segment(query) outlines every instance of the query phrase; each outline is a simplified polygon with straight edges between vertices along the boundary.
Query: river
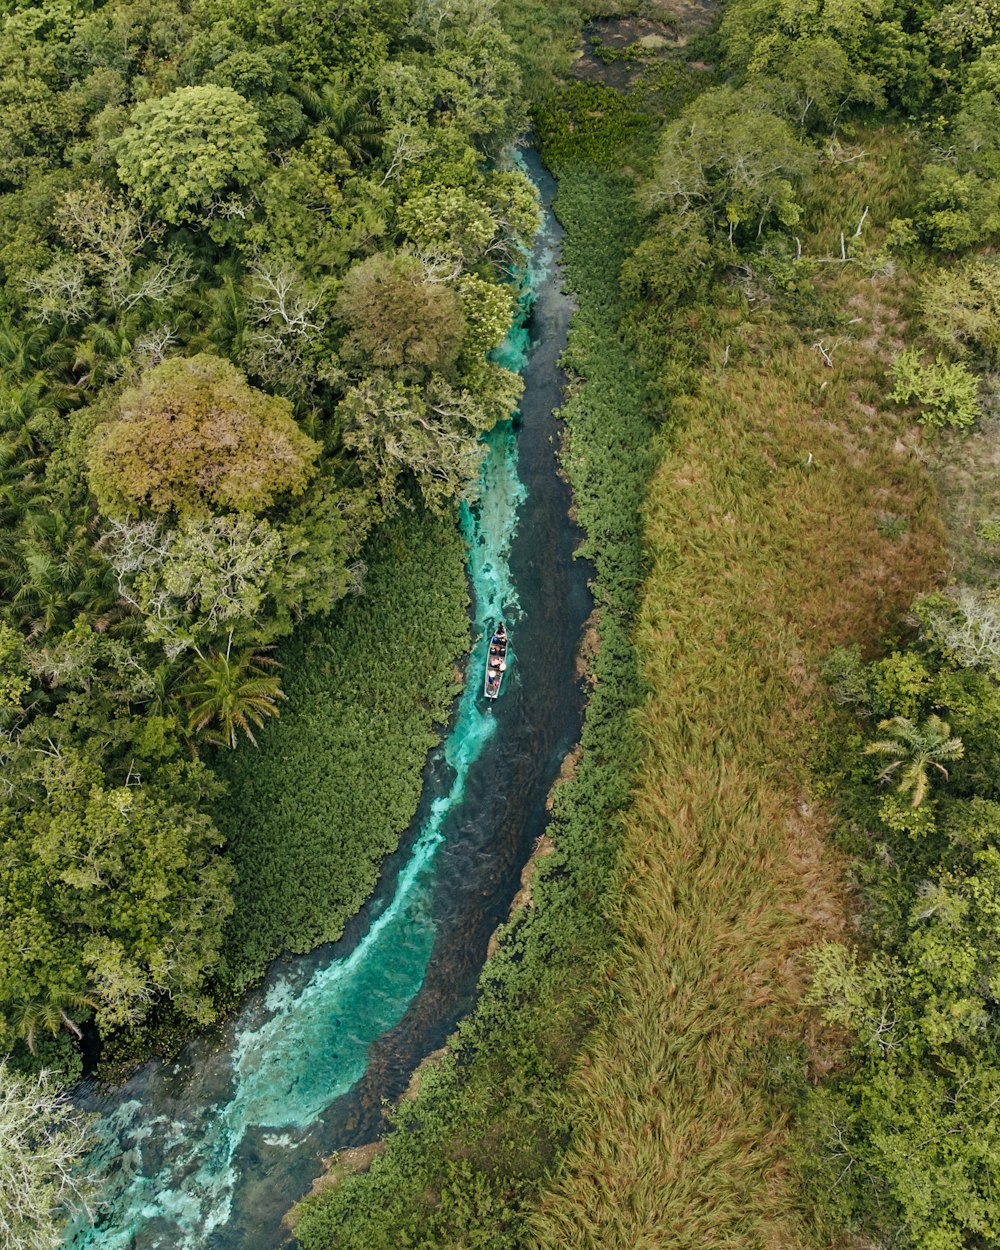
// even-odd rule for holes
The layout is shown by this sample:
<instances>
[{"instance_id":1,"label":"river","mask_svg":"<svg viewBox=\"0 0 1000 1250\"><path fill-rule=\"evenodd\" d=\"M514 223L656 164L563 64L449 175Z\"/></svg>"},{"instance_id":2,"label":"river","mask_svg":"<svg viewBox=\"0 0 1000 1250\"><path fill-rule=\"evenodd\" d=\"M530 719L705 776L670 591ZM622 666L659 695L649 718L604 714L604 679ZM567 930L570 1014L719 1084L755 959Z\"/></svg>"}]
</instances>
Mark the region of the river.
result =
<instances>
[{"instance_id":1,"label":"river","mask_svg":"<svg viewBox=\"0 0 1000 1250\"><path fill-rule=\"evenodd\" d=\"M490 934L506 916L523 865L546 822L545 800L564 757L578 738L584 698L576 674L576 650L590 606L588 566L572 557L581 536L569 517L569 490L557 471L558 426L553 414L561 399L560 355L565 345L570 306L560 287L557 261L561 231L550 210L555 184L529 148L524 164L541 192L545 213L529 265L530 314L503 347L504 362L523 371L525 390L518 416L490 433L478 504L462 509L477 638L465 685L444 741L428 761L420 810L397 851L387 859L377 890L338 942L275 964L232 1021L191 1041L173 1064L149 1063L110 1092L85 1084L77 1101L98 1116L99 1144L89 1162L97 1193L94 1224L77 1228L68 1244L80 1250L272 1250L287 1238L280 1219L317 1173L321 1156L375 1139L383 1126L383 1101L398 1099L420 1059L442 1045L460 1018L471 1010ZM481 694L487 630L500 615L508 622L513 659L501 696L490 709Z\"/></svg>"}]
</instances>

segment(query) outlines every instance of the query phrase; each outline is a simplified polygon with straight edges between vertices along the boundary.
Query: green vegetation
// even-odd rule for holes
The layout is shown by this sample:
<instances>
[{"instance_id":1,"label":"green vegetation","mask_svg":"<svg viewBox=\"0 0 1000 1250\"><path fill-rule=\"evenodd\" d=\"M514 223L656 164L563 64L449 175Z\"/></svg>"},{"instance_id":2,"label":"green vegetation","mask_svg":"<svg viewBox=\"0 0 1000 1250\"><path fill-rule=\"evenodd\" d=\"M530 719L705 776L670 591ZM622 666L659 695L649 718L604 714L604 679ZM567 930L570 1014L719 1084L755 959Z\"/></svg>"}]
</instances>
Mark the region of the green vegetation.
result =
<instances>
[{"instance_id":1,"label":"green vegetation","mask_svg":"<svg viewBox=\"0 0 1000 1250\"><path fill-rule=\"evenodd\" d=\"M89 444L90 483L102 512L108 516L125 516L141 508L158 514L188 515L206 511L247 515L268 511L282 494L302 494L320 448L296 426L289 401L253 390L229 362L204 354L165 361L145 373L138 387L122 392L112 419L96 427Z\"/></svg>"},{"instance_id":2,"label":"green vegetation","mask_svg":"<svg viewBox=\"0 0 1000 1250\"><path fill-rule=\"evenodd\" d=\"M86 1130L77 1120L67 1100L55 1089L51 1078L45 1072L31 1079L12 1071L5 1060L0 1060L0 1194L4 1198L0 1215L0 1250L46 1250L59 1243L60 1217L86 1197L74 1169L87 1144Z\"/></svg>"},{"instance_id":3,"label":"green vegetation","mask_svg":"<svg viewBox=\"0 0 1000 1250\"><path fill-rule=\"evenodd\" d=\"M223 976L227 985L242 987L262 973L268 961L282 950L303 951L340 936L345 922L373 890L381 858L394 847L417 807L424 761L457 691L454 658L469 646L462 541L452 523L426 516L389 525L370 546L364 596L348 596L330 616L306 623L278 653L284 666L286 703L280 722L265 726L260 734L260 754L239 750L217 760L216 769L228 791L213 811L237 874L235 912L228 929Z\"/></svg>"},{"instance_id":4,"label":"green vegetation","mask_svg":"<svg viewBox=\"0 0 1000 1250\"><path fill-rule=\"evenodd\" d=\"M108 144L121 182L148 214L172 225L205 220L227 195L235 196L265 172L265 136L253 106L231 86L203 85L181 87L164 97L143 101L133 110L127 130Z\"/></svg>"},{"instance_id":5,"label":"green vegetation","mask_svg":"<svg viewBox=\"0 0 1000 1250\"><path fill-rule=\"evenodd\" d=\"M971 582L927 597L947 561L927 459L973 455L995 476L988 421L997 412L1000 67L989 6L860 0L730 0L691 65L626 46L600 58L634 82L627 91L562 77L578 11L524 0L499 22L486 0L160 0L0 3L0 1006L0 1218L3 1235L52 1246L66 1163L80 1148L44 1083L14 1070L79 1067L76 1044L91 1017L122 1059L209 1020L282 949L302 950L340 934L417 805L421 767L451 698L468 625L454 505L476 475L480 435L516 403L519 380L489 358L511 319L513 274L538 216L531 187L503 154L525 122L521 69L532 93L538 142L559 179L566 273L579 305L569 341L564 461L595 566L599 637L581 759L553 797L554 846L482 978L480 1001L371 1168L301 1204L296 1231L307 1250L803 1245L847 1236L925 1250L978 1250L997 1241L998 981L1000 610L992 583L1000 498L966 514ZM847 941L843 865L827 838L834 821L862 900L860 941ZM396 643L405 626L423 659L412 666ZM897 643L916 599L916 641Z\"/></svg>"},{"instance_id":6,"label":"green vegetation","mask_svg":"<svg viewBox=\"0 0 1000 1250\"><path fill-rule=\"evenodd\" d=\"M520 379L489 359L510 324L512 277L538 217L533 188L504 154L524 122L511 46L485 0L352 5L116 0L85 4L8 0L0 11L0 583L0 1048L15 1066L78 1070L76 1043L88 1018L128 1056L142 1055L150 1025L174 1039L211 1018L274 952L336 935L372 885L376 863L410 820L433 725L445 716L457 658L469 641L462 557L453 511L478 474L481 434L516 403ZM426 642L416 675L394 644L405 612Z\"/></svg>"},{"instance_id":7,"label":"green vegetation","mask_svg":"<svg viewBox=\"0 0 1000 1250\"><path fill-rule=\"evenodd\" d=\"M865 666L856 655L835 655L829 668L834 695L861 720L844 719L838 753L842 779L839 827L863 891L866 956L831 943L816 950L810 997L830 1023L847 1030L853 1040L847 1070L809 1096L805 1112L807 1176L823 1193L826 1226L867 1229L910 1245L960 1247L990 1243L1000 1214L990 1175L999 1161L995 1106L1000 1080L1000 1054L996 1039L998 927L997 903L1000 826L996 781L1000 718L995 673L997 641L989 629L977 629L981 645L973 652L963 642L970 618L984 626L995 606L981 599L978 614L967 594L932 597L917 606L922 626L914 648ZM908 768L949 760L929 790L914 790L912 803L884 783L893 779L866 761L880 751L887 724L907 743Z\"/></svg>"},{"instance_id":8,"label":"green vegetation","mask_svg":"<svg viewBox=\"0 0 1000 1250\"><path fill-rule=\"evenodd\" d=\"M897 356L893 366L895 385L890 396L894 402L905 404L915 402L923 408L919 419L927 425L966 428L974 424L980 412L977 380L962 361L950 361L940 356L931 364L922 364L917 351L905 349Z\"/></svg>"}]
</instances>

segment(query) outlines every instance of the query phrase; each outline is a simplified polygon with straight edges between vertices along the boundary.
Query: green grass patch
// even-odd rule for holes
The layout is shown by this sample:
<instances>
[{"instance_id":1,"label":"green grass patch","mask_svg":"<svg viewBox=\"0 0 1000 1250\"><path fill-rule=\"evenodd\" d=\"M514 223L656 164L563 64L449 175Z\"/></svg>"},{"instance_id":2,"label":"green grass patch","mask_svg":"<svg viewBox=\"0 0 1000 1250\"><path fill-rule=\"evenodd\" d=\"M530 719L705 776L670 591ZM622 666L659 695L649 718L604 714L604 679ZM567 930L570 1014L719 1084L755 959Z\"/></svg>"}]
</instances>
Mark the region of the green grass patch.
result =
<instances>
[{"instance_id":1,"label":"green grass patch","mask_svg":"<svg viewBox=\"0 0 1000 1250\"><path fill-rule=\"evenodd\" d=\"M423 766L458 689L456 662L470 642L463 544L454 523L411 513L381 530L366 552L368 567L363 594L342 601L328 617L304 623L279 653L287 700L280 719L262 730L259 753L245 746L216 758L213 766L230 788L214 814L237 872L236 911L229 929L222 979L227 988L241 988L262 974L268 961L282 951L303 952L340 936L345 923L374 889L382 858L395 847L417 808Z\"/></svg>"}]
</instances>

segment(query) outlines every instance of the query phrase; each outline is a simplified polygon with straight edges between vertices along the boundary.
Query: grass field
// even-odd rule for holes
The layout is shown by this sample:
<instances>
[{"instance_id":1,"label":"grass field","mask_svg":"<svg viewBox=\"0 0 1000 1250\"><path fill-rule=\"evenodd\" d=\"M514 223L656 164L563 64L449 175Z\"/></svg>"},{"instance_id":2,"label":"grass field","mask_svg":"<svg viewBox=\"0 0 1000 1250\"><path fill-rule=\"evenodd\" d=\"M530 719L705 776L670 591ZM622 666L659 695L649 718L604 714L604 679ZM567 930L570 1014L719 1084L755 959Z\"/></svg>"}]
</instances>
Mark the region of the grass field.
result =
<instances>
[{"instance_id":1,"label":"grass field","mask_svg":"<svg viewBox=\"0 0 1000 1250\"><path fill-rule=\"evenodd\" d=\"M742 316L714 343L698 394L677 406L677 432L666 434L647 510L646 537L652 564L636 636L651 694L639 720L647 747L626 829L614 991L585 1050L566 1106L576 1128L566 1160L531 1223L531 1245L548 1250L787 1247L806 1243L799 1192L789 1164L789 1124L798 1091L828 1057L811 1040L801 1006L804 947L844 926L845 885L807 765L824 730L824 698L816 676L819 660L833 644L857 641L872 648L944 565L933 487L904 419L883 402L885 358L907 293L904 283L857 266L837 267L818 301L857 317L833 352L832 369L812 345L813 326L795 329L775 314ZM853 179L881 176L874 158L854 165Z\"/></svg>"}]
</instances>

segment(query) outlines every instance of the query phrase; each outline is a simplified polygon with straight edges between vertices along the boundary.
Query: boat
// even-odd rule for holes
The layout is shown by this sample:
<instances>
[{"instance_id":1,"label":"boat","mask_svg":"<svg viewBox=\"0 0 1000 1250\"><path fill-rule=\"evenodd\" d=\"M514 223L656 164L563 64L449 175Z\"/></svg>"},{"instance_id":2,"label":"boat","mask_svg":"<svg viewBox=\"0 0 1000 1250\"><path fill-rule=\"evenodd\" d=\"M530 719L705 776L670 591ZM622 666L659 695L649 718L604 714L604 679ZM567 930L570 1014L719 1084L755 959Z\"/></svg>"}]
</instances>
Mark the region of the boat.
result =
<instances>
[{"instance_id":1,"label":"boat","mask_svg":"<svg viewBox=\"0 0 1000 1250\"><path fill-rule=\"evenodd\" d=\"M485 696L492 701L499 695L501 685L507 666L508 640L504 624L501 620L496 626L490 640L484 687Z\"/></svg>"}]
</instances>

